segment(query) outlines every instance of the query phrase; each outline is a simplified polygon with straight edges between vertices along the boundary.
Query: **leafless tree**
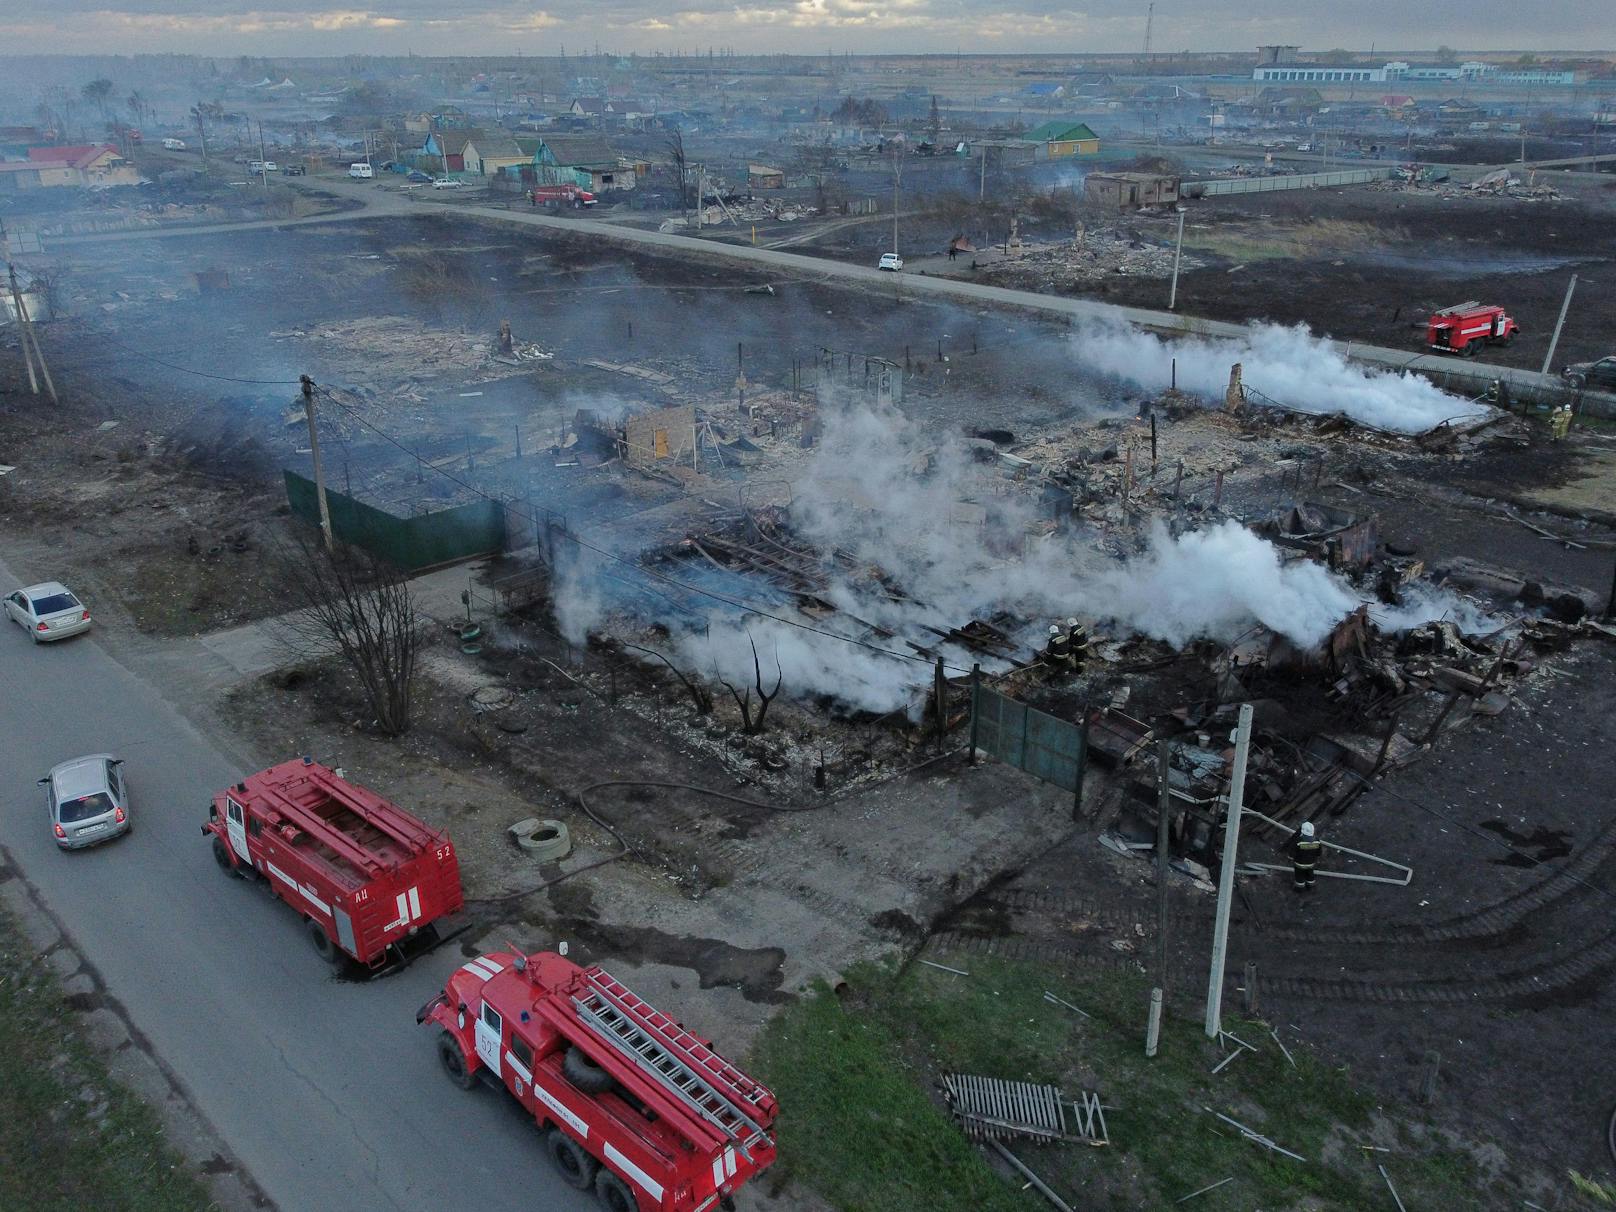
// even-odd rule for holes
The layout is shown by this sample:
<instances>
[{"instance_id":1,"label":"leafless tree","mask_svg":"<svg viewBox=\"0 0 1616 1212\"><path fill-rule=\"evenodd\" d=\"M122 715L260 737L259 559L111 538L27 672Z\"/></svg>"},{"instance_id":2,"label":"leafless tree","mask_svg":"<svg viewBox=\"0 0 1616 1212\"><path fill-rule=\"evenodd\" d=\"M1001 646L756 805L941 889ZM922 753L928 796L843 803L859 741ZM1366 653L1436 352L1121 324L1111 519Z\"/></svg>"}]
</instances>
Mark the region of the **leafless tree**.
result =
<instances>
[{"instance_id":1,"label":"leafless tree","mask_svg":"<svg viewBox=\"0 0 1616 1212\"><path fill-rule=\"evenodd\" d=\"M624 642L623 647L648 654L662 661L674 674L683 685L691 697L696 713L703 715L711 714L714 704L712 695L706 688L686 675L667 657L653 649Z\"/></svg>"},{"instance_id":2,"label":"leafless tree","mask_svg":"<svg viewBox=\"0 0 1616 1212\"><path fill-rule=\"evenodd\" d=\"M681 129L675 127L667 133L666 146L674 168L681 210L688 220L688 163Z\"/></svg>"},{"instance_id":3,"label":"leafless tree","mask_svg":"<svg viewBox=\"0 0 1616 1212\"><path fill-rule=\"evenodd\" d=\"M760 661L755 640L748 630L748 637L754 661L755 687L760 701L754 716L751 706L752 688L748 688L742 693L720 676L719 681L729 691L741 714L744 734L751 736L762 732L767 711L770 704L780 691L783 676L776 651L776 681L772 691L764 692Z\"/></svg>"},{"instance_id":4,"label":"leafless tree","mask_svg":"<svg viewBox=\"0 0 1616 1212\"><path fill-rule=\"evenodd\" d=\"M420 634L407 573L359 548L340 546L331 552L301 531L294 542L282 550L277 573L293 612L284 623L304 653L338 657L357 677L379 728L387 735L399 736L410 728L413 684Z\"/></svg>"}]
</instances>

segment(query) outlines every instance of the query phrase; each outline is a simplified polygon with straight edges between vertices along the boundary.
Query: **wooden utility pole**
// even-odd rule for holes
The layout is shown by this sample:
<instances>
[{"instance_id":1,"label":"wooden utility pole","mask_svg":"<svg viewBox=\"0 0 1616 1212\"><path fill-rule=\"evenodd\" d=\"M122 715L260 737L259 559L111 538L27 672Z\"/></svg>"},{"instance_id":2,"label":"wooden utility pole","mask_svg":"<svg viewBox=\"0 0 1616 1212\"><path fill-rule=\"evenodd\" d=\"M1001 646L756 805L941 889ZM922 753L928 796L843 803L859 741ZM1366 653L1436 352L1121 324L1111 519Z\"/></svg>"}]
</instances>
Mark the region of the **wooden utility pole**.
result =
<instances>
[{"instance_id":1,"label":"wooden utility pole","mask_svg":"<svg viewBox=\"0 0 1616 1212\"><path fill-rule=\"evenodd\" d=\"M14 321L19 337L19 346L23 354L31 391L35 395L39 395L39 385L22 320L24 308L19 291L14 267L8 266L14 311Z\"/></svg>"},{"instance_id":2,"label":"wooden utility pole","mask_svg":"<svg viewBox=\"0 0 1616 1212\"><path fill-rule=\"evenodd\" d=\"M311 446L311 452L321 529L327 551L334 550L333 535L325 489L317 429L314 396L315 383L307 374L300 376L306 418Z\"/></svg>"},{"instance_id":3,"label":"wooden utility pole","mask_svg":"<svg viewBox=\"0 0 1616 1212\"><path fill-rule=\"evenodd\" d=\"M1250 742L1253 708L1248 703L1240 705L1227 803L1227 814L1206 1008L1205 1030L1208 1037L1216 1041L1221 1033L1221 1005L1240 825L1243 808L1244 786Z\"/></svg>"},{"instance_id":4,"label":"wooden utility pole","mask_svg":"<svg viewBox=\"0 0 1616 1212\"><path fill-rule=\"evenodd\" d=\"M38 365L38 369L53 403L60 403L53 381L38 341L37 334L18 284L14 265L8 262L8 273L13 296L20 339L27 357L28 346L31 342L33 359ZM32 385L34 380L32 364L30 364L30 380ZM37 383L33 388L36 395L38 390Z\"/></svg>"}]
</instances>

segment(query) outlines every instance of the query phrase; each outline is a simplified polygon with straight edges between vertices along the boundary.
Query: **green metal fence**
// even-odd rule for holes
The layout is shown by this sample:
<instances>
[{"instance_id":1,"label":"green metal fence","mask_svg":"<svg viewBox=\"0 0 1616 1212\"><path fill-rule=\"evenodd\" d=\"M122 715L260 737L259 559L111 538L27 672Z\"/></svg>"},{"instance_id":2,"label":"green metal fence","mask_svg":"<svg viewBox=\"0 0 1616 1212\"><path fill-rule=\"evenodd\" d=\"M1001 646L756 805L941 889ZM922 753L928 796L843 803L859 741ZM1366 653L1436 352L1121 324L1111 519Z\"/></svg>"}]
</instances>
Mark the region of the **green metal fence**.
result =
<instances>
[{"instance_id":1,"label":"green metal fence","mask_svg":"<svg viewBox=\"0 0 1616 1212\"><path fill-rule=\"evenodd\" d=\"M415 571L503 550L505 537L504 509L497 501L481 500L463 506L408 518L398 517L328 488L326 494L334 538L361 548L405 570ZM317 526L319 522L319 507L313 481L287 469L284 473L288 500L294 515Z\"/></svg>"},{"instance_id":2,"label":"green metal fence","mask_svg":"<svg viewBox=\"0 0 1616 1212\"><path fill-rule=\"evenodd\" d=\"M1086 727L1041 712L978 683L973 684L971 733L973 747L1074 794L1074 813L1080 804L1087 753Z\"/></svg>"}]
</instances>

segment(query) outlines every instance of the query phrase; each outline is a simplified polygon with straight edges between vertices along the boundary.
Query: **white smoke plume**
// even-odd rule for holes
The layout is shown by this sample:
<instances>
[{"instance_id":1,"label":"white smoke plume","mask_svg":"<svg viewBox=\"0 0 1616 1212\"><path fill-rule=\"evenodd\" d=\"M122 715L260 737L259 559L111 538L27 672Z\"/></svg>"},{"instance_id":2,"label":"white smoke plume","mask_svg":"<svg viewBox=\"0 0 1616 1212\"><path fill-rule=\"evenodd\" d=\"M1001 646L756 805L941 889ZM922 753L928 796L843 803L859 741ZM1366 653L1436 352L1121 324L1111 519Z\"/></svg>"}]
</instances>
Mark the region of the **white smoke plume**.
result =
<instances>
[{"instance_id":1,"label":"white smoke plume","mask_svg":"<svg viewBox=\"0 0 1616 1212\"><path fill-rule=\"evenodd\" d=\"M1159 521L1153 529L1148 550L1124 566L1104 571L1087 585L1086 611L1177 647L1199 638L1231 641L1258 622L1302 646L1318 645L1344 616L1359 606L1359 599L1342 580L1311 560L1282 563L1277 547L1231 520L1173 539Z\"/></svg>"},{"instance_id":2,"label":"white smoke plume","mask_svg":"<svg viewBox=\"0 0 1616 1212\"><path fill-rule=\"evenodd\" d=\"M1017 620L1028 649L1042 644L1047 626L1074 615L1180 646L1201 638L1230 642L1260 623L1303 646L1317 644L1361 601L1346 582L1310 560L1282 561L1277 547L1232 521L1174 538L1161 523L1151 531L1144 550L1123 564L1089 545L1082 534L1043 536L1031 529L1037 506L991 464L975 463L963 442L934 434L893 410L861 408L825 412L821 447L793 489L791 516L801 539L851 556L851 571L836 563L825 596L840 612L812 619L756 583L725 584L725 597L758 604L757 614L693 596L702 613L660 612L670 630L673 658L692 675L722 678L742 690L755 684L751 642L756 642L766 690L780 671L784 697L823 695L870 712L921 709L931 674L929 658L909 659L913 645L937 648L941 632L1005 611ZM555 607L564 632L572 636L628 603L631 571L587 559L558 572ZM952 670L967 668L981 656L946 645L939 650ZM711 570L686 570L673 576L691 584Z\"/></svg>"},{"instance_id":3,"label":"white smoke plume","mask_svg":"<svg viewBox=\"0 0 1616 1212\"><path fill-rule=\"evenodd\" d=\"M1177 358L1177 383L1183 391L1222 399L1233 363L1241 363L1244 383L1281 404L1309 412L1342 413L1359 423L1403 433L1423 433L1447 419L1481 415L1487 408L1448 393L1413 373L1378 370L1349 362L1340 352L1302 326L1253 325L1241 340L1190 338L1169 341L1131 327L1088 321L1073 336L1074 357L1083 368L1131 381L1151 390L1165 390L1172 381L1172 359Z\"/></svg>"},{"instance_id":4,"label":"white smoke plume","mask_svg":"<svg viewBox=\"0 0 1616 1212\"><path fill-rule=\"evenodd\" d=\"M1475 602L1444 588L1417 583L1409 587L1402 595L1403 601L1396 607L1377 603L1370 603L1369 618L1385 632L1402 632L1412 630L1434 620L1450 622L1466 635L1484 635L1497 630L1508 621L1488 612Z\"/></svg>"}]
</instances>

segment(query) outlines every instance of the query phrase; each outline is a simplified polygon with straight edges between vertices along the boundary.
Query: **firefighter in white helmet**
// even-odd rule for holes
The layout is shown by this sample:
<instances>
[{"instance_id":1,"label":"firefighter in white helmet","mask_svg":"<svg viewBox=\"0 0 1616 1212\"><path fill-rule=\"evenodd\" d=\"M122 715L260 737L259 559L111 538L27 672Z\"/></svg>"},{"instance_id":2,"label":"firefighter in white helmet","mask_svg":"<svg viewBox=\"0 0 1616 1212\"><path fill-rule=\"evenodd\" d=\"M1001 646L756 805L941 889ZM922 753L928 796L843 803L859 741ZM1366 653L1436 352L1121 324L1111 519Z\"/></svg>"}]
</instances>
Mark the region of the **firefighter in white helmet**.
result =
<instances>
[{"instance_id":1,"label":"firefighter in white helmet","mask_svg":"<svg viewBox=\"0 0 1616 1212\"><path fill-rule=\"evenodd\" d=\"M1070 640L1067 632L1058 625L1050 625L1045 655L1046 659L1052 666L1063 667L1069 664L1070 652Z\"/></svg>"},{"instance_id":2,"label":"firefighter in white helmet","mask_svg":"<svg viewBox=\"0 0 1616 1212\"><path fill-rule=\"evenodd\" d=\"M1294 886L1300 892L1309 893L1314 889L1317 862L1322 850L1322 843L1318 840L1313 822L1304 822L1286 845L1292 861Z\"/></svg>"}]
</instances>

